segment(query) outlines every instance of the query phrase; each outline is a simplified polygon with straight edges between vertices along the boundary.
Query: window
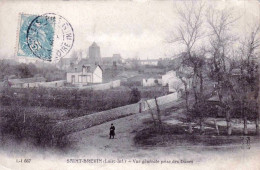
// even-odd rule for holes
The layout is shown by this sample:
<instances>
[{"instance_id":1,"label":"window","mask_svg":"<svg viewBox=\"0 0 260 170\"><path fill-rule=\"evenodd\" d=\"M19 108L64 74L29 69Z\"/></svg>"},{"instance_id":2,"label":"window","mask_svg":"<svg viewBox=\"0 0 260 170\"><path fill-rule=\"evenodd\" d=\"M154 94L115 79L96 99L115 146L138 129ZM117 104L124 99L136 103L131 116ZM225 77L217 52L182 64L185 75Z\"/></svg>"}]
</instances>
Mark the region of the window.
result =
<instances>
[{"instance_id":1,"label":"window","mask_svg":"<svg viewBox=\"0 0 260 170\"><path fill-rule=\"evenodd\" d=\"M71 83L75 83L75 75L72 75L71 78Z\"/></svg>"}]
</instances>

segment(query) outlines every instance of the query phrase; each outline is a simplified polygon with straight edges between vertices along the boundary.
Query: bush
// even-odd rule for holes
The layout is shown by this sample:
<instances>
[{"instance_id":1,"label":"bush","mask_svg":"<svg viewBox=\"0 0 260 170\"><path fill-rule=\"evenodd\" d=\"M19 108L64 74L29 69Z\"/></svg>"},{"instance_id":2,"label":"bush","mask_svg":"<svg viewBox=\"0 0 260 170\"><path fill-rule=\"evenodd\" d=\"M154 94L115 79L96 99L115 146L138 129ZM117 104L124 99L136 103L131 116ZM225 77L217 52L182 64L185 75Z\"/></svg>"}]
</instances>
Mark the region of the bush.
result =
<instances>
[{"instance_id":1,"label":"bush","mask_svg":"<svg viewBox=\"0 0 260 170\"><path fill-rule=\"evenodd\" d=\"M139 102L141 98L141 94L139 90L137 88L133 88L131 91L131 94L130 103L135 103Z\"/></svg>"},{"instance_id":2,"label":"bush","mask_svg":"<svg viewBox=\"0 0 260 170\"><path fill-rule=\"evenodd\" d=\"M130 104L129 103L130 91L121 91L123 90L118 91L112 90L102 91L84 90L75 89L71 90L65 89L56 89L38 88L32 89L34 88L14 89L11 88L7 94L6 92L0 100L0 105L9 106L16 105L20 105L26 107L30 107L34 106L38 107L52 107L57 108L85 110L94 112L99 111L103 111L109 109L126 105Z\"/></svg>"},{"instance_id":3,"label":"bush","mask_svg":"<svg viewBox=\"0 0 260 170\"><path fill-rule=\"evenodd\" d=\"M19 106L13 106L8 109L2 110L1 113L1 125L0 123L1 132L2 136L9 136L9 135L13 136L15 140L19 142L24 141L29 142L34 145L38 147L65 147L64 143L70 143L67 141L64 142L65 136L64 138L65 134L61 131L62 132L56 132L54 128L55 123L51 123L51 119L48 117L43 115L39 115L32 113L28 112L23 108Z\"/></svg>"},{"instance_id":4,"label":"bush","mask_svg":"<svg viewBox=\"0 0 260 170\"><path fill-rule=\"evenodd\" d=\"M31 63L27 64L23 63L19 63L14 60L0 60L0 79L3 79L5 76L9 76L14 75L18 78L28 78L36 76L40 76L44 77L49 81L61 80L65 79L66 76L65 71L61 70L60 70L54 66L49 64L39 63L41 64L35 64Z\"/></svg>"}]
</instances>

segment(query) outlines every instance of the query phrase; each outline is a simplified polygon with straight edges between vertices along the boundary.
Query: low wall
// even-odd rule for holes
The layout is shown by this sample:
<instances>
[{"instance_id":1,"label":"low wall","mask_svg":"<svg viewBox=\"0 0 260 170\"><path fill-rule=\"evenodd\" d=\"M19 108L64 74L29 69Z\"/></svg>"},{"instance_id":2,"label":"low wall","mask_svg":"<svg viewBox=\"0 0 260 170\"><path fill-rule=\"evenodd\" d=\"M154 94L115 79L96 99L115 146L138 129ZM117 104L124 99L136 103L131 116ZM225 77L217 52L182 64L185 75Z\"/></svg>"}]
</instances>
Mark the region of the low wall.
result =
<instances>
[{"instance_id":1,"label":"low wall","mask_svg":"<svg viewBox=\"0 0 260 170\"><path fill-rule=\"evenodd\" d=\"M63 130L65 134L66 134L78 131L83 130L90 127L104 123L110 121L123 117L125 117L139 112L139 103L135 103L137 104L133 104L116 108L110 110L99 112L92 114L76 118L57 123L56 128L57 131Z\"/></svg>"},{"instance_id":2,"label":"low wall","mask_svg":"<svg viewBox=\"0 0 260 170\"><path fill-rule=\"evenodd\" d=\"M107 83L93 85L89 86L84 86L78 88L83 89L98 90L105 90L113 88L120 87L121 82L120 80L117 80Z\"/></svg>"},{"instance_id":3,"label":"low wall","mask_svg":"<svg viewBox=\"0 0 260 170\"><path fill-rule=\"evenodd\" d=\"M21 83L12 85L11 87L16 88L30 88L39 87L39 84L43 82L34 82L32 83Z\"/></svg>"},{"instance_id":4,"label":"low wall","mask_svg":"<svg viewBox=\"0 0 260 170\"><path fill-rule=\"evenodd\" d=\"M175 102L177 99L177 93L173 93L168 95L162 96L157 98L157 102L159 106L162 105L163 105ZM157 107L156 106L155 99L150 99L146 101L143 101L142 104L142 111L145 111L151 109L149 108L153 109ZM148 105L149 103L149 107Z\"/></svg>"},{"instance_id":5,"label":"low wall","mask_svg":"<svg viewBox=\"0 0 260 170\"><path fill-rule=\"evenodd\" d=\"M146 101L141 101L141 102L116 108L110 110L99 112L84 116L64 121L57 123L56 128L57 131L64 130L65 135L66 134L86 129L91 127L97 125L110 121L124 117L137 113L139 113L143 111L149 110L149 106L148 108ZM165 96L159 97L157 99L159 107L161 106L161 110L166 108L171 107L175 104L176 98L176 94L173 93ZM147 101L152 109L156 108L155 99L151 99Z\"/></svg>"},{"instance_id":6,"label":"low wall","mask_svg":"<svg viewBox=\"0 0 260 170\"><path fill-rule=\"evenodd\" d=\"M60 80L58 81L44 82L39 83L39 87L63 87L65 84L66 80Z\"/></svg>"},{"instance_id":7,"label":"low wall","mask_svg":"<svg viewBox=\"0 0 260 170\"><path fill-rule=\"evenodd\" d=\"M64 80L60 80L58 81L44 82L40 82L24 83L18 83L11 86L11 87L16 88L28 88L43 87L62 87L64 86L66 81Z\"/></svg>"},{"instance_id":8,"label":"low wall","mask_svg":"<svg viewBox=\"0 0 260 170\"><path fill-rule=\"evenodd\" d=\"M114 80L116 81L112 81L112 88L120 87L121 83L121 81L119 80Z\"/></svg>"}]
</instances>

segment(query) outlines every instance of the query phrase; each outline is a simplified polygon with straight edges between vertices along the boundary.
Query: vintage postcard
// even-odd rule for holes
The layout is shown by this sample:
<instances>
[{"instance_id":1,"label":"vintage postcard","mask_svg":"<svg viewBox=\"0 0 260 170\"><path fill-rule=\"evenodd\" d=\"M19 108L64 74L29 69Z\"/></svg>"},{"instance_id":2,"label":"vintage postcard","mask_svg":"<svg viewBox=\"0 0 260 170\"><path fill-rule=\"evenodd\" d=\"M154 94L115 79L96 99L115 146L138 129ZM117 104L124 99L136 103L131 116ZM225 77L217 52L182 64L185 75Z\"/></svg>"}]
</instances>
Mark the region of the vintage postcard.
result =
<instances>
[{"instance_id":1,"label":"vintage postcard","mask_svg":"<svg viewBox=\"0 0 260 170\"><path fill-rule=\"evenodd\" d=\"M82 0L16 1L0 0L0 170L19 170L142 169L241 169L260 170L260 133L259 129L260 107L260 2L256 0L140 0Z\"/></svg>"}]
</instances>

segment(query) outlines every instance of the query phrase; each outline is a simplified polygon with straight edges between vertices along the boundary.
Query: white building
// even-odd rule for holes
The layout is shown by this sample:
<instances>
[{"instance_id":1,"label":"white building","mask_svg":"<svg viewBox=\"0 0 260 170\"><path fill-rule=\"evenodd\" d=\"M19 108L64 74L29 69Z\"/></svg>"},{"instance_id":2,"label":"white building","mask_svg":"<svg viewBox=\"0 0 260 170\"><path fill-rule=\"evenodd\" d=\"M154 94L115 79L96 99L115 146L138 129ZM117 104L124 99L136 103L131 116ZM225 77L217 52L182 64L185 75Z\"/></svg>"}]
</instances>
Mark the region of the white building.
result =
<instances>
[{"instance_id":1,"label":"white building","mask_svg":"<svg viewBox=\"0 0 260 170\"><path fill-rule=\"evenodd\" d=\"M162 75L162 86L166 86L169 85L169 80L172 79L177 79L176 72L172 70L170 71L169 71L164 75Z\"/></svg>"},{"instance_id":2,"label":"white building","mask_svg":"<svg viewBox=\"0 0 260 170\"><path fill-rule=\"evenodd\" d=\"M146 65L157 66L159 61L160 60L154 59L148 59L146 60L138 60L139 64L142 65Z\"/></svg>"},{"instance_id":3,"label":"white building","mask_svg":"<svg viewBox=\"0 0 260 170\"><path fill-rule=\"evenodd\" d=\"M162 84L162 79L160 78L156 78L153 77L149 78L143 79L143 82L142 83L144 87L147 87L156 86L160 84Z\"/></svg>"},{"instance_id":4,"label":"white building","mask_svg":"<svg viewBox=\"0 0 260 170\"><path fill-rule=\"evenodd\" d=\"M178 93L182 90L180 89L184 90L184 86L180 79L175 79L171 78L170 80L169 78L168 84L169 92L174 92Z\"/></svg>"},{"instance_id":5,"label":"white building","mask_svg":"<svg viewBox=\"0 0 260 170\"><path fill-rule=\"evenodd\" d=\"M80 84L97 83L102 83L103 79L103 75L102 77L103 72L102 68L98 65L82 65L82 67L76 68L78 67L73 68L75 69L67 73L66 78L67 76L67 82L69 83L76 84Z\"/></svg>"}]
</instances>

